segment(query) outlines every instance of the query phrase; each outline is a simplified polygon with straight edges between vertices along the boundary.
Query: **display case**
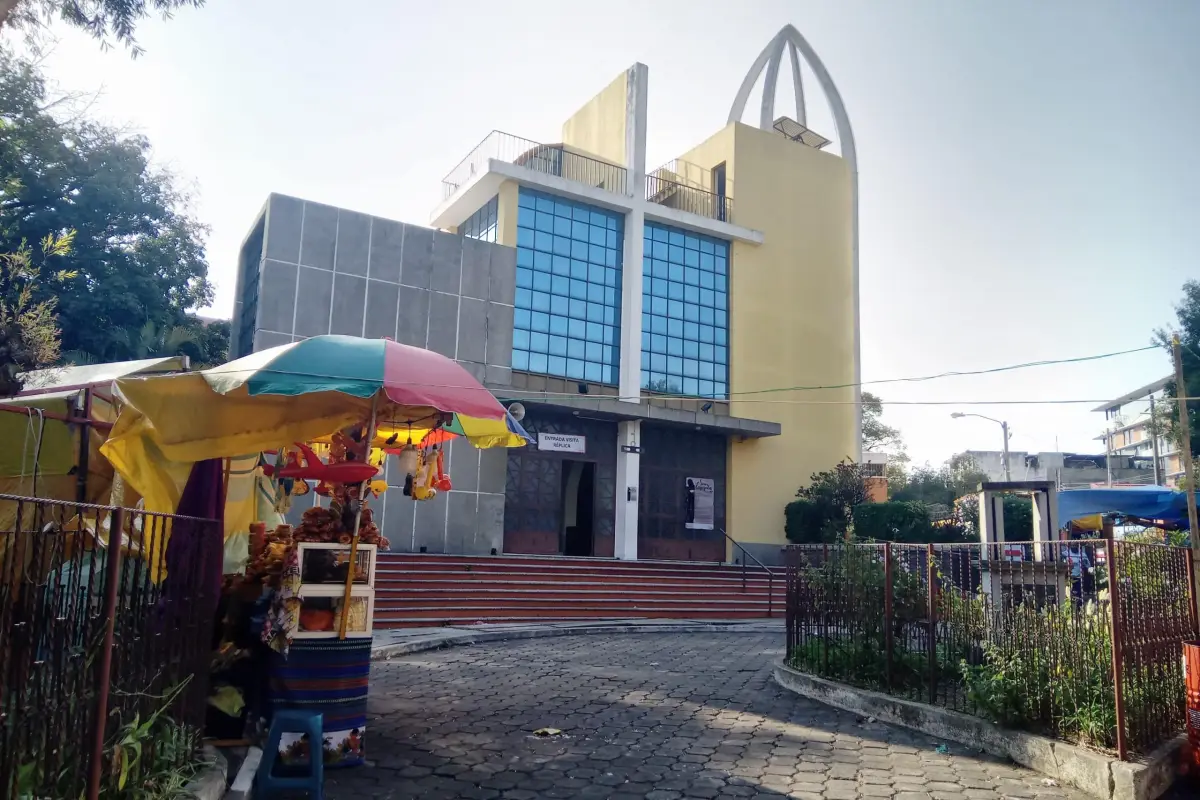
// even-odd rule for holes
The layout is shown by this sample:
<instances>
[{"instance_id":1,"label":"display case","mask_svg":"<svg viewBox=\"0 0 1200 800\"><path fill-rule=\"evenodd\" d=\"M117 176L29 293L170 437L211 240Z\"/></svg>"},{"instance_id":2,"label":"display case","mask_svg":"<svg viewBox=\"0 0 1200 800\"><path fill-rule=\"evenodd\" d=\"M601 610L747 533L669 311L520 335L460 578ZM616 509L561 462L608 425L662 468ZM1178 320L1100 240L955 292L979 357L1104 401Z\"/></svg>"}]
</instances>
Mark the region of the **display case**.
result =
<instances>
[{"instance_id":1,"label":"display case","mask_svg":"<svg viewBox=\"0 0 1200 800\"><path fill-rule=\"evenodd\" d=\"M303 585L344 587L351 548L350 544L300 542L296 544ZM355 588L374 588L377 550L377 545L359 544L355 556Z\"/></svg>"},{"instance_id":2,"label":"display case","mask_svg":"<svg viewBox=\"0 0 1200 800\"><path fill-rule=\"evenodd\" d=\"M350 566L350 545L337 543L315 543L301 542L296 545L301 575L301 583L297 594L300 600L299 625L292 637L298 639L337 638L340 625L347 573ZM370 638L373 630L374 592L377 546L361 544L356 549L354 561L355 575L351 590L349 619L347 626L347 638Z\"/></svg>"},{"instance_id":3,"label":"display case","mask_svg":"<svg viewBox=\"0 0 1200 800\"><path fill-rule=\"evenodd\" d=\"M339 630L343 597L340 591L335 594L326 587L302 587L300 597L299 625L292 638L303 639L336 638ZM354 589L350 600L351 608L347 629L347 638L369 638L373 634L374 590Z\"/></svg>"}]
</instances>

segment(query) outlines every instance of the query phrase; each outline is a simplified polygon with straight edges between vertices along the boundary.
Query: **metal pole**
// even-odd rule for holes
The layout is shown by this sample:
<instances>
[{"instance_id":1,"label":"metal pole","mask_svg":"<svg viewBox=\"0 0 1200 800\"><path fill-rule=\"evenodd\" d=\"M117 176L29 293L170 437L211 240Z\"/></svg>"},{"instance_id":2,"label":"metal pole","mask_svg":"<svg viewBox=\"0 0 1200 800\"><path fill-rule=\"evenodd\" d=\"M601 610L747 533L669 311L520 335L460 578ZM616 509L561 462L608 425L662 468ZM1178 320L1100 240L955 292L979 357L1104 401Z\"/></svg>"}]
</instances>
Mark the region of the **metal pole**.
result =
<instances>
[{"instance_id":1,"label":"metal pole","mask_svg":"<svg viewBox=\"0 0 1200 800\"><path fill-rule=\"evenodd\" d=\"M83 393L82 414L85 421L80 423L80 444L77 465L78 473L76 477L76 499L79 504L88 502L87 491L88 487L91 425L92 399L91 389L84 389Z\"/></svg>"},{"instance_id":2,"label":"metal pole","mask_svg":"<svg viewBox=\"0 0 1200 800\"><path fill-rule=\"evenodd\" d=\"M1113 433L1110 429L1105 434L1106 444L1106 477L1108 487L1112 487L1112 455Z\"/></svg>"},{"instance_id":3,"label":"metal pole","mask_svg":"<svg viewBox=\"0 0 1200 800\"><path fill-rule=\"evenodd\" d=\"M87 800L98 800L102 775L104 743L108 710L115 629L115 613L120 582L121 545L123 540L125 509L117 508L112 511L106 556L105 593L102 615L105 624L103 644L97 676L95 716L92 732L92 745L86 794Z\"/></svg>"},{"instance_id":4,"label":"metal pole","mask_svg":"<svg viewBox=\"0 0 1200 800\"><path fill-rule=\"evenodd\" d=\"M893 576L891 542L884 542L884 614L885 636L885 666L886 686L891 690L892 682L894 644L893 629Z\"/></svg>"},{"instance_id":5,"label":"metal pole","mask_svg":"<svg viewBox=\"0 0 1200 800\"><path fill-rule=\"evenodd\" d=\"M825 579L820 603L822 622L823 668L823 675L829 676L829 603L828 588L831 582ZM827 579L831 572L829 560L829 549L828 544L823 544L823 555L822 568Z\"/></svg>"},{"instance_id":6,"label":"metal pole","mask_svg":"<svg viewBox=\"0 0 1200 800\"><path fill-rule=\"evenodd\" d=\"M937 611L937 572L934 562L935 551L934 546L931 542L927 547L927 594L929 617L928 647L929 683L929 701L931 705L936 704L937 690L937 678L936 633L938 616Z\"/></svg>"},{"instance_id":7,"label":"metal pole","mask_svg":"<svg viewBox=\"0 0 1200 800\"><path fill-rule=\"evenodd\" d=\"M1116 715L1116 727L1117 749L1120 760L1125 761L1128 754L1125 725L1125 712L1123 692L1123 624L1121 618L1121 599L1116 567L1117 549L1113 535L1109 533L1105 538L1110 610L1109 620L1110 624L1113 686Z\"/></svg>"},{"instance_id":8,"label":"metal pole","mask_svg":"<svg viewBox=\"0 0 1200 800\"><path fill-rule=\"evenodd\" d=\"M1150 433L1152 446L1153 466L1153 480L1155 485L1161 485L1160 455L1159 440L1157 429L1155 399L1152 393L1149 398L1150 428Z\"/></svg>"},{"instance_id":9,"label":"metal pole","mask_svg":"<svg viewBox=\"0 0 1200 800\"><path fill-rule=\"evenodd\" d=\"M1003 451L1005 479L1006 482L1011 482L1011 470L1009 450L1009 437L1008 422L1001 422L1003 434Z\"/></svg>"},{"instance_id":10,"label":"metal pole","mask_svg":"<svg viewBox=\"0 0 1200 800\"><path fill-rule=\"evenodd\" d=\"M346 638L351 605L353 584L356 573L356 561L363 507L367 491L371 478L366 478L360 485L358 504L350 546L349 567L344 588L338 636L340 641ZM365 460L369 463L376 428L378 397L378 391L372 398L371 411L365 439L366 448Z\"/></svg>"},{"instance_id":11,"label":"metal pole","mask_svg":"<svg viewBox=\"0 0 1200 800\"><path fill-rule=\"evenodd\" d=\"M1195 477L1191 446L1190 418L1187 405L1188 391L1184 378L1180 341L1177 334L1172 338L1172 346L1175 368L1176 398L1180 430L1180 451L1183 459L1189 524L1189 536L1194 561L1200 562L1200 558L1195 557L1200 554L1200 525L1197 521L1197 510L1194 485Z\"/></svg>"}]
</instances>

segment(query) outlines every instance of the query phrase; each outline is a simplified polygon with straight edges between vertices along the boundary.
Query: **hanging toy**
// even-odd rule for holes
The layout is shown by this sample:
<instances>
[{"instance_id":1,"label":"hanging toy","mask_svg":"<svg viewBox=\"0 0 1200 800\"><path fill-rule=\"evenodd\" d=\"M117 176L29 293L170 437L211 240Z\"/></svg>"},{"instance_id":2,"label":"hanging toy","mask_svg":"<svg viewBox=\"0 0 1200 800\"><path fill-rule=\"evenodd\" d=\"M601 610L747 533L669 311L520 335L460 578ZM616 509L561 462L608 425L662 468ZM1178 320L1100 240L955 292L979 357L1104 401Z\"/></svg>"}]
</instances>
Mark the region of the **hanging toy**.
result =
<instances>
[{"instance_id":1,"label":"hanging toy","mask_svg":"<svg viewBox=\"0 0 1200 800\"><path fill-rule=\"evenodd\" d=\"M432 484L438 491L447 492L452 489L452 483L449 475L444 472L444 451L441 447L437 448L436 467L436 478Z\"/></svg>"},{"instance_id":2,"label":"hanging toy","mask_svg":"<svg viewBox=\"0 0 1200 800\"><path fill-rule=\"evenodd\" d=\"M422 451L419 455L419 463L413 483L412 496L417 500L425 500L432 499L438 492L433 486L436 468L430 456Z\"/></svg>"},{"instance_id":3,"label":"hanging toy","mask_svg":"<svg viewBox=\"0 0 1200 800\"><path fill-rule=\"evenodd\" d=\"M303 463L293 455L291 462L275 473L281 478L314 479L328 484L347 483L357 483L374 478L378 472L377 468L368 463L349 461L330 463L323 462L310 447L302 443L295 444L303 454Z\"/></svg>"}]
</instances>

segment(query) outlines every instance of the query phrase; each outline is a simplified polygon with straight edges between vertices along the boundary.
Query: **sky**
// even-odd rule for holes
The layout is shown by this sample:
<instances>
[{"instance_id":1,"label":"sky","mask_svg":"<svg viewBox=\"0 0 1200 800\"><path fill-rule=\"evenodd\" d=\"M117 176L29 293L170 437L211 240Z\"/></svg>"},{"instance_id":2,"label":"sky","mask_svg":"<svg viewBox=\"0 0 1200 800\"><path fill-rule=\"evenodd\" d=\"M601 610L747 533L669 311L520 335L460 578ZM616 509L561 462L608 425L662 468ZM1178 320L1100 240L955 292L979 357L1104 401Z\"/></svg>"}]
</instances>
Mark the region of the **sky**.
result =
<instances>
[{"instance_id":1,"label":"sky","mask_svg":"<svg viewBox=\"0 0 1200 800\"><path fill-rule=\"evenodd\" d=\"M1199 276L1200 160L1193 142L1200 127L1200 4L1165 0L1009 0L1006 4L941 0L671 1L414 3L398 0L208 0L206 7L142 24L136 35L147 53L137 60L66 30L45 65L63 90L97 92L92 114L150 138L157 158L192 190L195 214L211 228L207 251L216 293L212 314L230 315L239 243L271 191L426 225L446 174L493 128L544 143L558 141L561 122L631 63L650 65L649 163L665 163L723 126L738 86L759 51L783 24L793 23L820 54L847 106L860 158L862 378L872 381L1095 355L1148 346L1155 328L1172 324L1183 281ZM885 400L884 421L901 428L912 461L938 464L956 451L1000 449L1000 427L983 419L950 419L957 410L1009 421L1013 450L1097 452L1104 420L1090 409L1169 373L1168 354L1155 350L1088 362L916 383L868 385ZM810 111L810 126L836 139L827 110ZM785 73L776 113L792 113Z\"/></svg>"}]
</instances>

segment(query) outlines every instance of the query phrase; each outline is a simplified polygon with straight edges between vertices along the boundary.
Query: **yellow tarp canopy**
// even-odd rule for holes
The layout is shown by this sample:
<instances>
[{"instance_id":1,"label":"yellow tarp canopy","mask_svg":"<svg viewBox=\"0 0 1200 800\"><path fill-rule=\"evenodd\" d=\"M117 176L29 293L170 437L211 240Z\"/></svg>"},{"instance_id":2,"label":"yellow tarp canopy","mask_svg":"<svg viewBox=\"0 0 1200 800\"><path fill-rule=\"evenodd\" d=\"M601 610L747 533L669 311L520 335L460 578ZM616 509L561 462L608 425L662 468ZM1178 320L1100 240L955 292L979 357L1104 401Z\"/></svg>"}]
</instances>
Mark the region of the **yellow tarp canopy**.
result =
<instances>
[{"instance_id":1,"label":"yellow tarp canopy","mask_svg":"<svg viewBox=\"0 0 1200 800\"><path fill-rule=\"evenodd\" d=\"M370 411L369 401L344 395L314 394L295 397L265 395L250 397L243 388L226 395L215 394L199 373L159 377L121 379L117 386L126 403L102 451L115 468L143 496L147 510L174 513L190 468L196 461L249 455L297 441L307 441L363 420Z\"/></svg>"}]
</instances>

